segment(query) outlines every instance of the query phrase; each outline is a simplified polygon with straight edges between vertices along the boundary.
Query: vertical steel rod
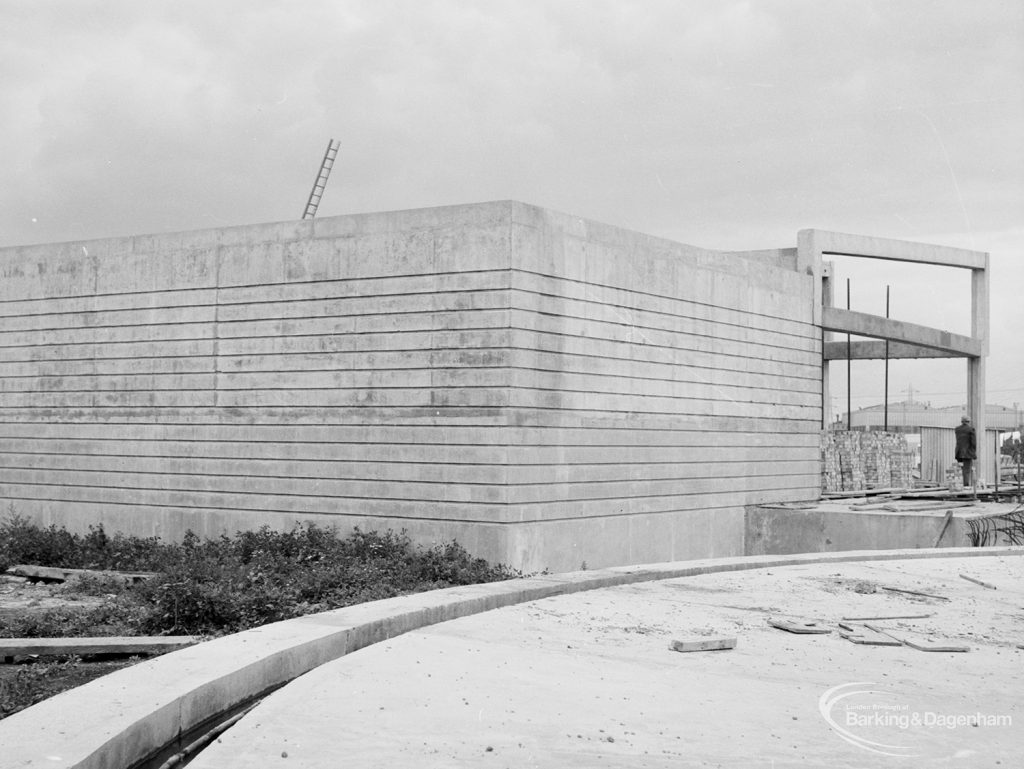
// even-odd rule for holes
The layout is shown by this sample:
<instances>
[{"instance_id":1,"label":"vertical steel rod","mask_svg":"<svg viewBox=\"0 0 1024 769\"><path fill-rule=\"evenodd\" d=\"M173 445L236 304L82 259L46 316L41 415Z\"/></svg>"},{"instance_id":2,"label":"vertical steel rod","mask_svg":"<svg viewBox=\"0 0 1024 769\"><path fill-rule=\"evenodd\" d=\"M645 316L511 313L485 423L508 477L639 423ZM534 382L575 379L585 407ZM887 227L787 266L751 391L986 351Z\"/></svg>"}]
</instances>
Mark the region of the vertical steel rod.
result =
<instances>
[{"instance_id":1,"label":"vertical steel rod","mask_svg":"<svg viewBox=\"0 0 1024 769\"><path fill-rule=\"evenodd\" d=\"M889 339L885 340L884 399L884 423L883 430L887 433L889 428L888 417L889 367ZM890 318L890 286L886 285L886 318Z\"/></svg>"},{"instance_id":2,"label":"vertical steel rod","mask_svg":"<svg viewBox=\"0 0 1024 769\"><path fill-rule=\"evenodd\" d=\"M847 429L852 431L852 399L851 395L852 383L851 374L852 376L852 345L851 336L848 332L847 337ZM851 310L850 291L850 278L846 279L846 288L847 310Z\"/></svg>"}]
</instances>

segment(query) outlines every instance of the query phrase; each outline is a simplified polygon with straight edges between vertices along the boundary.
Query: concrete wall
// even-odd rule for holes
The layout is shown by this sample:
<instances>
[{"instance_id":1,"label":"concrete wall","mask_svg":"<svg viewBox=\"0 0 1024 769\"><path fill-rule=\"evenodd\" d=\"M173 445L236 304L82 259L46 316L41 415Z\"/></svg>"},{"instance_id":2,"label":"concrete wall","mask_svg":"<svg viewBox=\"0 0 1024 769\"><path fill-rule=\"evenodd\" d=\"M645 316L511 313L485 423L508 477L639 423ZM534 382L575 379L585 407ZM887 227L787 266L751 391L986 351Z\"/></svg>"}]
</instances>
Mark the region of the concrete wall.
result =
<instances>
[{"instance_id":1,"label":"concrete wall","mask_svg":"<svg viewBox=\"0 0 1024 769\"><path fill-rule=\"evenodd\" d=\"M743 553L745 505L816 497L819 488L820 332L812 323L812 277L794 272L790 251L727 254L696 249L508 201L186 233L0 250L0 500L6 507L78 530L101 520L109 530L177 537L188 527L204 535L303 520L347 528L405 528L421 542L456 539L483 557L531 569L560 569Z\"/></svg>"}]
</instances>

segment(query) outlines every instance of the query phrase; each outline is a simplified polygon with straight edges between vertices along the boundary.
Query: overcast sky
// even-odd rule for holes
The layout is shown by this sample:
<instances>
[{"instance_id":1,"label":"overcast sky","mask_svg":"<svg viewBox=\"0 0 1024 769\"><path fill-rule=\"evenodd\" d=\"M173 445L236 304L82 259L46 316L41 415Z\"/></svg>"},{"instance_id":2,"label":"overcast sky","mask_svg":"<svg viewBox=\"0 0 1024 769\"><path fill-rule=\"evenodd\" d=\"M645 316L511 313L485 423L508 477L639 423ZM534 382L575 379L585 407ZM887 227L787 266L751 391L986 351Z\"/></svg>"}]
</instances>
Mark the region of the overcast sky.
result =
<instances>
[{"instance_id":1,"label":"overcast sky","mask_svg":"<svg viewBox=\"0 0 1024 769\"><path fill-rule=\"evenodd\" d=\"M1002 405L1024 404L1024 5L1020 0L670 0L602 1L308 0L300 3L238 1L0 0L0 173L0 246L299 219L328 138L339 138L342 148L318 215L514 199L709 248L793 247L798 229L811 227L959 246L992 253L993 288L988 400ZM853 309L882 313L889 284L893 317L969 333L966 271L886 269L859 261L839 269L842 305L849 276ZM965 363L893 362L889 396L951 406L965 401ZM880 364L854 365L853 407L881 403L884 385ZM845 408L845 363L834 379L832 412Z\"/></svg>"}]
</instances>

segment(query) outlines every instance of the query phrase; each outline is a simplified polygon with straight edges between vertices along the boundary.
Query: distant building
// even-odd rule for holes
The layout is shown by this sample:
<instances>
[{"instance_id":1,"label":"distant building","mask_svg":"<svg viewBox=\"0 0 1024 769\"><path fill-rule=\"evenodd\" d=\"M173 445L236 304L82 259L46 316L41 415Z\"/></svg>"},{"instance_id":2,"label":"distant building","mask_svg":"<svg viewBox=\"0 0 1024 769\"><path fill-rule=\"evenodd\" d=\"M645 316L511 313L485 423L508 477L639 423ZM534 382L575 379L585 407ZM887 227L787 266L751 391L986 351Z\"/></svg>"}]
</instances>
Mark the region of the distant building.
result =
<instances>
[{"instance_id":1,"label":"distant building","mask_svg":"<svg viewBox=\"0 0 1024 769\"><path fill-rule=\"evenodd\" d=\"M930 404L910 400L889 404L887 421L884 403L853 411L848 422L854 430L883 430L887 422L889 432L905 432L918 433L922 427L946 427L953 428L959 425L961 417L968 412L966 406L932 407ZM987 403L985 411L985 428L1006 431L1017 430L1021 423L1022 413L1021 409ZM841 421L838 426L842 429L846 429L847 422Z\"/></svg>"}]
</instances>

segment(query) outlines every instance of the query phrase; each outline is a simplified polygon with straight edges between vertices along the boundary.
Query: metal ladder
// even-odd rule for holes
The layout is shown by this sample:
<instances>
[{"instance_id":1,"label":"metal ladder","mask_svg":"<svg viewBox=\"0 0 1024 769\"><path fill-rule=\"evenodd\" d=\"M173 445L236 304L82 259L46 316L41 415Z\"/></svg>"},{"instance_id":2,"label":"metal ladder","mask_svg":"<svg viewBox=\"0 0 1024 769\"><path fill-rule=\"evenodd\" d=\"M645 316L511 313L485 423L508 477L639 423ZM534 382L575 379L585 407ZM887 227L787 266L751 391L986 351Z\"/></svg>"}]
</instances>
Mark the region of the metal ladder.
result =
<instances>
[{"instance_id":1,"label":"metal ladder","mask_svg":"<svg viewBox=\"0 0 1024 769\"><path fill-rule=\"evenodd\" d=\"M310 219L314 217L322 197L331 170L341 144L335 140L330 139L322 161L318 175L315 181L301 219Z\"/></svg>"}]
</instances>

